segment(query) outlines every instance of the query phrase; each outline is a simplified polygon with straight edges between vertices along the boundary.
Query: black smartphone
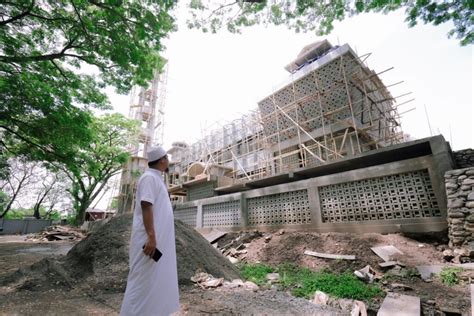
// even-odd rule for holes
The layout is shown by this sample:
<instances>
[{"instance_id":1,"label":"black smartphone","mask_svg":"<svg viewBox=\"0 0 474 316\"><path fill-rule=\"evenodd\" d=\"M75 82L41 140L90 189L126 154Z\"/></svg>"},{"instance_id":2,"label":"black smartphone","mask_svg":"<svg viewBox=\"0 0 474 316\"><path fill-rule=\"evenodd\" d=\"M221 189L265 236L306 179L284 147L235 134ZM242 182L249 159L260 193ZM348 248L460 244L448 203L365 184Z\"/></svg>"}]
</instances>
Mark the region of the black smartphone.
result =
<instances>
[{"instance_id":1,"label":"black smartphone","mask_svg":"<svg viewBox=\"0 0 474 316\"><path fill-rule=\"evenodd\" d=\"M152 258L155 262L159 262L157 261L161 258L162 254L156 247L155 250L155 251ZM142 248L143 249L145 248L145 244Z\"/></svg>"}]
</instances>

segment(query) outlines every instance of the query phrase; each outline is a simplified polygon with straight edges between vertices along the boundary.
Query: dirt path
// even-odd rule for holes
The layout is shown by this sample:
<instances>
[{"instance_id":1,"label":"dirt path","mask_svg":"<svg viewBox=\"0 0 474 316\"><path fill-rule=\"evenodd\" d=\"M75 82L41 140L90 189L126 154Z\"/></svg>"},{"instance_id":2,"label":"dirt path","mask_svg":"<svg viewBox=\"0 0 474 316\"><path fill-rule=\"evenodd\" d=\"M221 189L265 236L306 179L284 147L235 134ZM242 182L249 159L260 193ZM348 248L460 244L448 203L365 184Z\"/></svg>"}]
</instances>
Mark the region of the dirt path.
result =
<instances>
[{"instance_id":1,"label":"dirt path","mask_svg":"<svg viewBox=\"0 0 474 316\"><path fill-rule=\"evenodd\" d=\"M105 283L101 280L93 281L102 274L89 276L85 285L77 283L80 288L70 288L76 284L54 286L56 280L54 275L48 276L49 286L34 284L26 275L17 283L4 285L4 280L18 268L28 270L31 265L47 258L64 258L64 254L74 245L69 242L39 242L24 241L15 236L9 237L0 236L0 263L2 267L0 274L0 315L118 315L123 296L122 286L110 287L111 282ZM336 271L360 269L367 264L384 274L377 264L382 261L369 249L377 244L392 245L404 252L402 260L412 270L416 265L443 264L442 251L445 245L430 239L420 241L396 234L367 234L361 235L328 233L324 234L293 232L259 234L245 241L246 254L238 259L252 263L260 262L272 265L289 262L315 270L326 268ZM181 308L177 315L205 315L209 314L228 315L263 315L345 315L340 311L329 307L316 305L304 299L296 298L285 292L268 289L254 291L241 288L232 289L222 287L210 290L204 290L196 286L181 284L180 289ZM393 279L387 279L380 283L383 289L421 297L424 315L444 315L435 311L444 310L459 311L467 316L470 312L470 304L468 288L466 284L448 287L435 278L429 284L416 276L412 275ZM357 261L352 261L321 259L303 255L305 249L317 251L344 254L357 254ZM411 290L391 289L392 283L402 283L409 286ZM227 234L219 243L226 244L238 235ZM113 255L107 252L108 260L114 261Z\"/></svg>"}]
</instances>

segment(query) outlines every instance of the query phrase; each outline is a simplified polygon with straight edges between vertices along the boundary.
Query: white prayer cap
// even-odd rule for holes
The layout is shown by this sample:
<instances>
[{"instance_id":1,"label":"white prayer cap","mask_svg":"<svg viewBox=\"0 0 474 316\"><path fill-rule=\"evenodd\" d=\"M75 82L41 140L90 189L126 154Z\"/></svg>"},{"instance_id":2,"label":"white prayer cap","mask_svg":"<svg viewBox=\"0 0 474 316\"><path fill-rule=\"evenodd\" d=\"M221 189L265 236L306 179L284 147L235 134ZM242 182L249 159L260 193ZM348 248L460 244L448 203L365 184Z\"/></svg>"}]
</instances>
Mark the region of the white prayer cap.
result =
<instances>
[{"instance_id":1,"label":"white prayer cap","mask_svg":"<svg viewBox=\"0 0 474 316\"><path fill-rule=\"evenodd\" d=\"M163 157L167 154L165 150L160 146L156 146L158 147L151 147L147 152L147 157L149 162L153 162L158 160Z\"/></svg>"}]
</instances>

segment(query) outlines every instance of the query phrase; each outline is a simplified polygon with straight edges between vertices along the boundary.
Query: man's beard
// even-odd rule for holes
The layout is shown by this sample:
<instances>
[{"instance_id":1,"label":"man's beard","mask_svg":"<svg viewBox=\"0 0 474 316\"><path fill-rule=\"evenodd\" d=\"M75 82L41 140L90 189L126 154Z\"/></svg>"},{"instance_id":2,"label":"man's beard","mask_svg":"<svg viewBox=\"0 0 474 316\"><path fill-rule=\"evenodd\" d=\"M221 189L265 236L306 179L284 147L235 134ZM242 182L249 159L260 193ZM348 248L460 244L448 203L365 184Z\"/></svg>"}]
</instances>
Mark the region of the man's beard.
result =
<instances>
[{"instance_id":1,"label":"man's beard","mask_svg":"<svg viewBox=\"0 0 474 316\"><path fill-rule=\"evenodd\" d=\"M169 167L167 167L164 171L165 173L169 173Z\"/></svg>"}]
</instances>

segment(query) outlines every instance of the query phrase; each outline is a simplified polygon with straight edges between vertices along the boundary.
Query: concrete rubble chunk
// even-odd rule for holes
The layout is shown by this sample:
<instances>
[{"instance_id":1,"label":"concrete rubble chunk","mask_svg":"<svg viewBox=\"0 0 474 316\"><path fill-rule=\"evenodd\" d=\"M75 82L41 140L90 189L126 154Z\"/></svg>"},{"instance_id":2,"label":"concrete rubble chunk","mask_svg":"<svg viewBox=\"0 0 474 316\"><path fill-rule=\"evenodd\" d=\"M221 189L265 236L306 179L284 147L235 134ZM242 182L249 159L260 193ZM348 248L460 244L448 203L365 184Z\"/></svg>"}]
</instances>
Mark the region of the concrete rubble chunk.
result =
<instances>
[{"instance_id":1,"label":"concrete rubble chunk","mask_svg":"<svg viewBox=\"0 0 474 316\"><path fill-rule=\"evenodd\" d=\"M386 262L389 261L393 261L394 257L398 257L404 253L395 247L391 245L387 245L389 246L380 246L372 247L371 249L372 251Z\"/></svg>"},{"instance_id":2,"label":"concrete rubble chunk","mask_svg":"<svg viewBox=\"0 0 474 316\"><path fill-rule=\"evenodd\" d=\"M244 288L254 291L258 291L259 287L254 283L250 281L246 281L244 284Z\"/></svg>"},{"instance_id":3,"label":"concrete rubble chunk","mask_svg":"<svg viewBox=\"0 0 474 316\"><path fill-rule=\"evenodd\" d=\"M365 305L362 301L355 300L354 303L353 307L351 311L351 316L367 316L367 309Z\"/></svg>"},{"instance_id":4,"label":"concrete rubble chunk","mask_svg":"<svg viewBox=\"0 0 474 316\"><path fill-rule=\"evenodd\" d=\"M425 281L427 281L431 280L433 275L435 275L439 274L442 270L444 266L442 265L419 265L421 266L416 266L417 269L420 274L421 278Z\"/></svg>"},{"instance_id":5,"label":"concrete rubble chunk","mask_svg":"<svg viewBox=\"0 0 474 316\"><path fill-rule=\"evenodd\" d=\"M266 275L266 279L270 281L277 281L281 278L280 277L279 273L269 273Z\"/></svg>"},{"instance_id":6,"label":"concrete rubble chunk","mask_svg":"<svg viewBox=\"0 0 474 316\"><path fill-rule=\"evenodd\" d=\"M316 291L314 295L314 297L312 301L314 304L323 305L327 305L329 298L329 296L325 293L321 291Z\"/></svg>"},{"instance_id":7,"label":"concrete rubble chunk","mask_svg":"<svg viewBox=\"0 0 474 316\"><path fill-rule=\"evenodd\" d=\"M402 316L417 316L421 315L421 310L420 299L419 297L404 295L396 293L389 292L385 298L376 316L395 316L393 315Z\"/></svg>"}]
</instances>

